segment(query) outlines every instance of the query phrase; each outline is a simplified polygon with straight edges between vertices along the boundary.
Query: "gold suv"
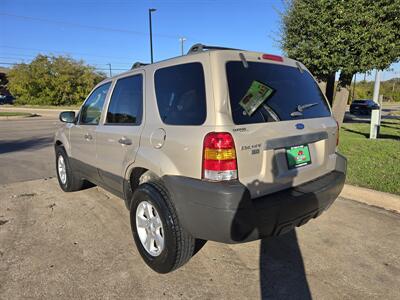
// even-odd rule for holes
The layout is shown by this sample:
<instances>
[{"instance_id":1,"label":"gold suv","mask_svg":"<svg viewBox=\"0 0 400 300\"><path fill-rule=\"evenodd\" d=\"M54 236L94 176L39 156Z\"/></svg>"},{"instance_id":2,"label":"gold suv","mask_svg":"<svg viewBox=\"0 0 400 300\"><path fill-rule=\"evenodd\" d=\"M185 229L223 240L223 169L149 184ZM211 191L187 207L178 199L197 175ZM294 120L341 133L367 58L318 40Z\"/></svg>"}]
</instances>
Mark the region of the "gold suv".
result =
<instances>
[{"instance_id":1,"label":"gold suv","mask_svg":"<svg viewBox=\"0 0 400 300\"><path fill-rule=\"evenodd\" d=\"M289 58L268 54L196 44L192 47L187 55L148 65L137 63L130 71L105 80L95 87L83 104L78 114L67 112L60 113L60 120L66 123L55 135L56 166L60 186L65 192L77 191L88 181L106 189L123 199L130 212L131 228L137 247L145 262L157 272L167 273L185 264L207 240L229 243L246 242L273 235L280 235L317 217L332 204L339 194L345 181L346 159L337 152L338 138L338 126L331 113L331 109L313 77L302 63Z\"/></svg>"}]
</instances>

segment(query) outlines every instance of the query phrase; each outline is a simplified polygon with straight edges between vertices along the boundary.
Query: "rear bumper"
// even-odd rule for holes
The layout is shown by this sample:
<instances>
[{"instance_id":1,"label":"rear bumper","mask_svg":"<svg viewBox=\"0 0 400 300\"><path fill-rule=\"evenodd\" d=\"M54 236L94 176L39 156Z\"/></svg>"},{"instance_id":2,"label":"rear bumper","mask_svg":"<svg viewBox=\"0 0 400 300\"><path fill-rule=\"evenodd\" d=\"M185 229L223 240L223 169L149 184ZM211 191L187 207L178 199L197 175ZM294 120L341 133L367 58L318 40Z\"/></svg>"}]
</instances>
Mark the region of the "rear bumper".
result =
<instances>
[{"instance_id":1,"label":"rear bumper","mask_svg":"<svg viewBox=\"0 0 400 300\"><path fill-rule=\"evenodd\" d=\"M273 235L279 235L291 230L295 227L303 225L309 220L318 216L331 205L341 192L345 181L346 167L346 159L338 153L335 170L311 181L298 186L257 198L251 199L248 189L239 182L213 183L180 176L164 176L163 180L170 193L182 225L196 238L227 243L237 243L250 241Z\"/></svg>"}]
</instances>

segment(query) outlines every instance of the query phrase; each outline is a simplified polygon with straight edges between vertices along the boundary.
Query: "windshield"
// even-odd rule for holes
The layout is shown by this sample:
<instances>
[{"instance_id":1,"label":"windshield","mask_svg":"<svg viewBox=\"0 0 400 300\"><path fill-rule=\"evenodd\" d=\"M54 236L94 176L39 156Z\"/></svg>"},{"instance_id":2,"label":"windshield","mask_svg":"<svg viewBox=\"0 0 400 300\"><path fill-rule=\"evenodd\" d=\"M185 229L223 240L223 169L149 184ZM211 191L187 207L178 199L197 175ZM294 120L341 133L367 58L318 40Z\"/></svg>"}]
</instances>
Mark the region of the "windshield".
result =
<instances>
[{"instance_id":1,"label":"windshield","mask_svg":"<svg viewBox=\"0 0 400 300\"><path fill-rule=\"evenodd\" d=\"M252 62L248 62L248 68L244 68L242 61L231 61L226 63L226 69L232 115L235 124L246 124L314 118L327 117L331 115L329 108L324 97L317 84L312 77L307 71L293 67L275 64Z\"/></svg>"}]
</instances>

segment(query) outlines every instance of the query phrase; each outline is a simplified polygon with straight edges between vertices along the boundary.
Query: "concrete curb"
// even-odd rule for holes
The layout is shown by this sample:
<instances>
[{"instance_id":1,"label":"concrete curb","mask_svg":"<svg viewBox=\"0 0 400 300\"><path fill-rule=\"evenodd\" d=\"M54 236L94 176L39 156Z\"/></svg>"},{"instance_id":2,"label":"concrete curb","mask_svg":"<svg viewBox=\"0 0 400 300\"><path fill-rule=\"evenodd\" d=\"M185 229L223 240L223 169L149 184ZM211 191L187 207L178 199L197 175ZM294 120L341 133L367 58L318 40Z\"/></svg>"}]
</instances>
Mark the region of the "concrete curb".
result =
<instances>
[{"instance_id":1,"label":"concrete curb","mask_svg":"<svg viewBox=\"0 0 400 300\"><path fill-rule=\"evenodd\" d=\"M349 199L370 205L379 207L383 208L387 210L394 211L400 214L400 196L388 193L382 192L377 191L366 188L359 187L346 184L345 185L340 195L340 197Z\"/></svg>"}]
</instances>

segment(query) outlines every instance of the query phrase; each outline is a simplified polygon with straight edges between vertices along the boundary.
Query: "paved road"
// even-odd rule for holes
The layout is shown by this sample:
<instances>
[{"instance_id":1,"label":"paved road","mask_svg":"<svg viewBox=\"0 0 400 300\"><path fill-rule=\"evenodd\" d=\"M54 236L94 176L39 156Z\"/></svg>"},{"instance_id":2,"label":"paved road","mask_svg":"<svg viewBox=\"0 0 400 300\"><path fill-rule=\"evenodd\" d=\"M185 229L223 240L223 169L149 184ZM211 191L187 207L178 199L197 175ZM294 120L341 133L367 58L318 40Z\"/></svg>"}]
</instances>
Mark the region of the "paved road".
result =
<instances>
[{"instance_id":1,"label":"paved road","mask_svg":"<svg viewBox=\"0 0 400 300\"><path fill-rule=\"evenodd\" d=\"M61 123L54 117L38 117L34 118L26 118L10 120L0 120L0 184L16 182L55 176L54 155L54 151L52 147L54 133L57 127Z\"/></svg>"},{"instance_id":2,"label":"paved road","mask_svg":"<svg viewBox=\"0 0 400 300\"><path fill-rule=\"evenodd\" d=\"M56 178L4 185L0 186L1 209L0 214L0 299L160 299L311 299L400 299L400 230L400 217L396 214L348 200L338 199L328 212L293 232L279 238L267 239L240 245L228 245L210 242L184 267L168 275L159 275L150 270L142 261L135 247L131 236L128 213L122 201L96 188L74 193L63 193L57 185Z\"/></svg>"}]
</instances>

